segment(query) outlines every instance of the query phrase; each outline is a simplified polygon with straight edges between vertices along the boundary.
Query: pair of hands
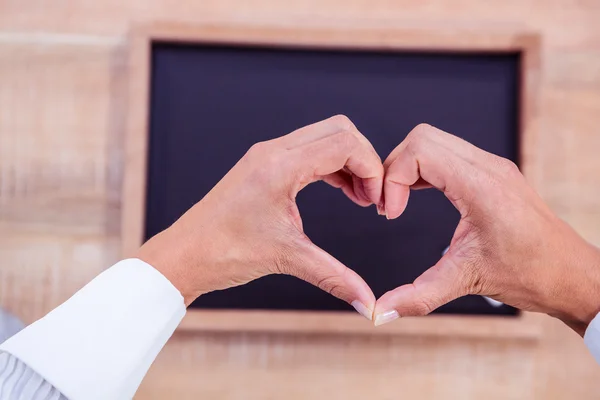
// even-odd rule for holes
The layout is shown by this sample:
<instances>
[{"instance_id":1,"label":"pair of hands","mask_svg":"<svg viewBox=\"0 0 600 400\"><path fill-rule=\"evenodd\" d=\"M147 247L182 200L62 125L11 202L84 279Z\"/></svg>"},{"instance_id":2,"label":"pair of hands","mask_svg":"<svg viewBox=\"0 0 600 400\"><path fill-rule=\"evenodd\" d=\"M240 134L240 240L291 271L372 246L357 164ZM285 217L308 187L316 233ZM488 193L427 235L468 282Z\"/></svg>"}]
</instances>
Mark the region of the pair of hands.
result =
<instances>
[{"instance_id":1,"label":"pair of hands","mask_svg":"<svg viewBox=\"0 0 600 400\"><path fill-rule=\"evenodd\" d=\"M289 274L302 279L353 305L357 311L378 325L400 317L425 315L449 301L468 294L484 295L521 309L548 313L561 319L581 335L600 308L600 256L597 249L587 243L553 213L527 184L514 163L484 151L456 137L425 124L417 126L383 163L370 143L345 116L335 116L276 139L254 145L247 153L209 193L169 228L148 241L139 251L138 257L161 271L181 292L187 305L202 294L243 284L269 274ZM376 300L370 288L360 276L314 244L303 232L302 221L295 200L297 193L309 184L320 179L343 191L348 198L360 206L376 205L378 213L390 219L398 218L406 208L411 190L433 187L443 192L462 215L446 255L412 283L398 287Z\"/></svg>"}]
</instances>

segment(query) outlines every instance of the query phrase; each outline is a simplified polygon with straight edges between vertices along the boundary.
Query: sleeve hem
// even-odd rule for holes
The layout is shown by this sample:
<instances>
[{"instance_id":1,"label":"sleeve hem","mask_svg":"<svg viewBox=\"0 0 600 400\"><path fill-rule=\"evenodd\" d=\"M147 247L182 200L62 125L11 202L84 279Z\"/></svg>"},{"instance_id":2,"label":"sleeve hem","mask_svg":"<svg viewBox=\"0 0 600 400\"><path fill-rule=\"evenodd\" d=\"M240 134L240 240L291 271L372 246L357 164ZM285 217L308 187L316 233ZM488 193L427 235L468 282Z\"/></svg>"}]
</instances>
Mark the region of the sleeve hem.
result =
<instances>
[{"instance_id":1,"label":"sleeve hem","mask_svg":"<svg viewBox=\"0 0 600 400\"><path fill-rule=\"evenodd\" d=\"M148 369L186 313L183 298L177 289L159 271L139 259L128 259L120 262L102 273L60 306L1 345L0 350L11 354L25 363L70 399L131 399Z\"/></svg>"},{"instance_id":2,"label":"sleeve hem","mask_svg":"<svg viewBox=\"0 0 600 400\"><path fill-rule=\"evenodd\" d=\"M600 364L600 314L598 314L589 324L584 335L584 342L595 359L598 364Z\"/></svg>"}]
</instances>

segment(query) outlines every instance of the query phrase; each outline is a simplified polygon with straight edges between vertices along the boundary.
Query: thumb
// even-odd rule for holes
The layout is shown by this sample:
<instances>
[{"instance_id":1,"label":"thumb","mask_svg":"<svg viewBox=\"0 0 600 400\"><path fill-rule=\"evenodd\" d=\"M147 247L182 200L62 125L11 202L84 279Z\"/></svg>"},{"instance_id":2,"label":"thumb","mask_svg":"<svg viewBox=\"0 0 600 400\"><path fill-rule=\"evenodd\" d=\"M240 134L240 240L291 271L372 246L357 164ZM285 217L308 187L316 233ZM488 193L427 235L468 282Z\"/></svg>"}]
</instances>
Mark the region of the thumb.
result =
<instances>
[{"instance_id":1,"label":"thumb","mask_svg":"<svg viewBox=\"0 0 600 400\"><path fill-rule=\"evenodd\" d=\"M448 252L437 263L422 274L411 284L403 285L386 293L377 300L374 313L376 326L390 322L398 318L408 316L420 316L428 314L437 308L457 298L467 294L467 285L463 284L464 280L458 265Z\"/></svg>"},{"instance_id":2,"label":"thumb","mask_svg":"<svg viewBox=\"0 0 600 400\"><path fill-rule=\"evenodd\" d=\"M300 245L301 246L293 263L290 267L289 274L301 279L314 285L336 297L350 304L362 315L367 319L372 320L373 312L375 305L375 297L372 291L365 281L355 272L343 264L335 258L317 246L309 240Z\"/></svg>"}]
</instances>

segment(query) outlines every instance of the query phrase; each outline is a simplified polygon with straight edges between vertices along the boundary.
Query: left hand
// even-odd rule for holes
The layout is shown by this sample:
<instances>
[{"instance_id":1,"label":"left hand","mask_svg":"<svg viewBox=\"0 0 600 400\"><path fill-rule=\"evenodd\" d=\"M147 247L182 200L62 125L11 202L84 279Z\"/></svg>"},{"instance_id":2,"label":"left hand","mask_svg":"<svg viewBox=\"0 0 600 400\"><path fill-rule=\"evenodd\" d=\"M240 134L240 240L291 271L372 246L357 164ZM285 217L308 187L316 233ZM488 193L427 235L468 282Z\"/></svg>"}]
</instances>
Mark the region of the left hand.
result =
<instances>
[{"instance_id":1,"label":"left hand","mask_svg":"<svg viewBox=\"0 0 600 400\"><path fill-rule=\"evenodd\" d=\"M381 203L383 166L379 157L370 143L345 116L337 116L297 130L283 137L254 145L247 153L209 193L169 228L151 239L140 249L138 257L158 269L179 289L188 305L201 294L240 285L269 274L283 273L295 276L313 284L354 306L364 316L371 319L375 301L372 291L360 276L314 244L304 233L300 214L295 201L297 193L310 183L322 180L343 191L352 201L362 206Z\"/></svg>"}]
</instances>

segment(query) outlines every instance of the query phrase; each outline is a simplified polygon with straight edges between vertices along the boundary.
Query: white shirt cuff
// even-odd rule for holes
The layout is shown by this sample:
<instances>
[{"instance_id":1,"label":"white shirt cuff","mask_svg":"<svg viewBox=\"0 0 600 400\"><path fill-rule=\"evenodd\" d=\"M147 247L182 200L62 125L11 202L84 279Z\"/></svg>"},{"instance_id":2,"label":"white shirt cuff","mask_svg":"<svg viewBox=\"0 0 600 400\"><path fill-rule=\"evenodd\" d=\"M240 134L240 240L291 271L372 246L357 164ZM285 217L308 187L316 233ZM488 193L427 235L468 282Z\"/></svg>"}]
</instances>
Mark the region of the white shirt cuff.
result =
<instances>
[{"instance_id":1,"label":"white shirt cuff","mask_svg":"<svg viewBox=\"0 0 600 400\"><path fill-rule=\"evenodd\" d=\"M586 345L598 364L600 364L600 314L598 314L591 322L588 326L584 335L584 341Z\"/></svg>"},{"instance_id":2,"label":"white shirt cuff","mask_svg":"<svg viewBox=\"0 0 600 400\"><path fill-rule=\"evenodd\" d=\"M183 298L177 289L157 270L139 259L129 259L120 262L103 272L64 303L2 344L0 349L17 357L49 382L71 400L88 399L131 399L155 358L181 321L186 311Z\"/></svg>"}]
</instances>

